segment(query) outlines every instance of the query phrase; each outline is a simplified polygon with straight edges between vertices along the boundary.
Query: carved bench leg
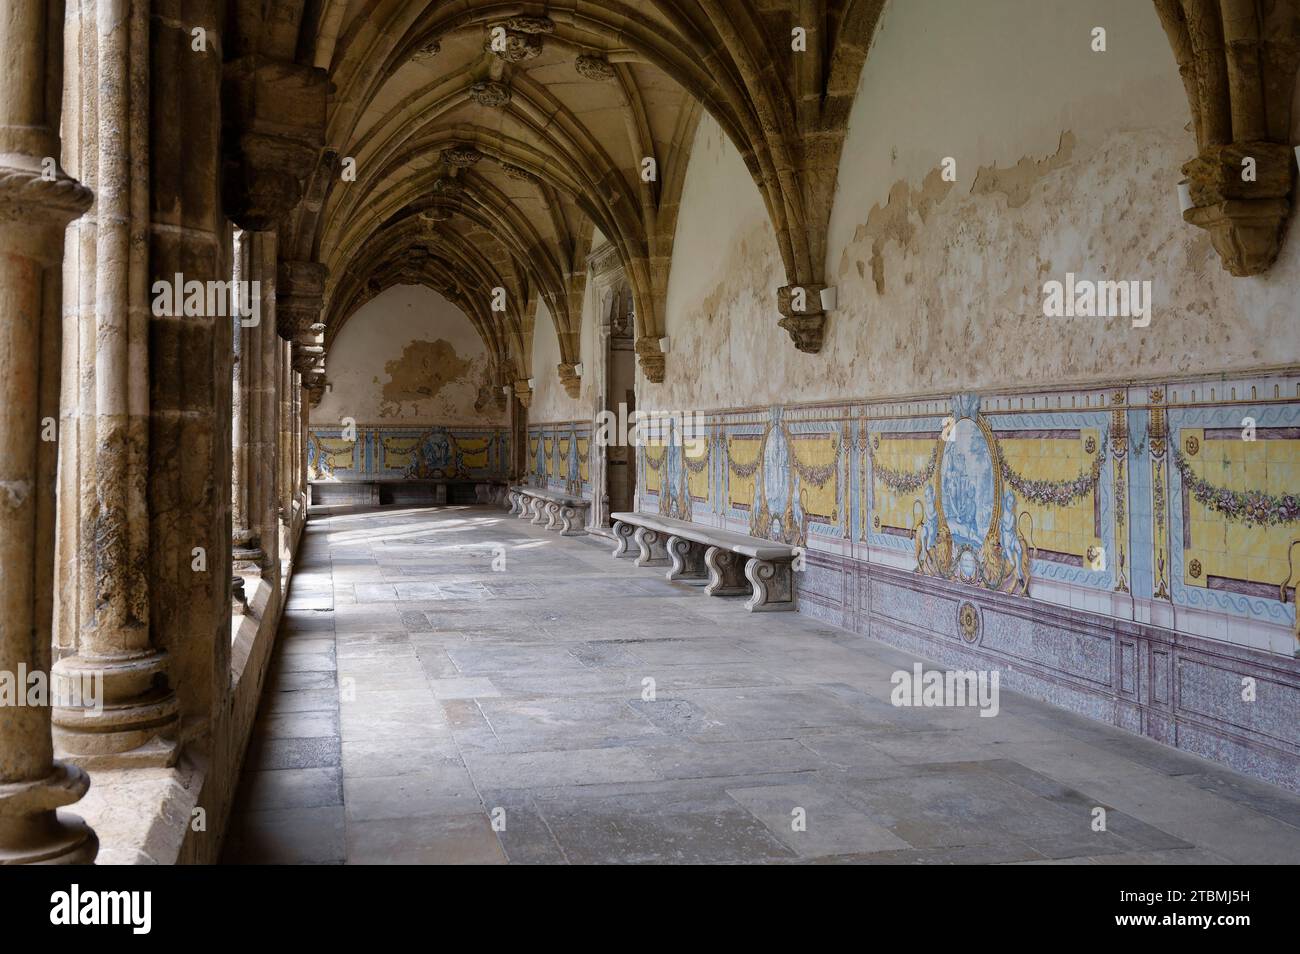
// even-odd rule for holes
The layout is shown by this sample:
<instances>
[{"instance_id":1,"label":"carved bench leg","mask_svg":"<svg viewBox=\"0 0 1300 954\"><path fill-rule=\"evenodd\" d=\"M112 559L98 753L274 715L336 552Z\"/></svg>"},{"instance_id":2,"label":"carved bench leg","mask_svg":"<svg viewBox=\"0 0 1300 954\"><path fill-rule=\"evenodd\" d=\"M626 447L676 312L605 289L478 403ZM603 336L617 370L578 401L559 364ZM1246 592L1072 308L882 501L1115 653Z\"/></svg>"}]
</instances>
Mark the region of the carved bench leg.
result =
<instances>
[{"instance_id":1,"label":"carved bench leg","mask_svg":"<svg viewBox=\"0 0 1300 954\"><path fill-rule=\"evenodd\" d=\"M518 492L510 491L508 500L509 506L509 514L517 516L520 508L520 499L521 495Z\"/></svg>"},{"instance_id":2,"label":"carved bench leg","mask_svg":"<svg viewBox=\"0 0 1300 954\"><path fill-rule=\"evenodd\" d=\"M531 506L534 499L527 495L519 493L519 507L517 515L518 519L528 520L532 518Z\"/></svg>"},{"instance_id":3,"label":"carved bench leg","mask_svg":"<svg viewBox=\"0 0 1300 954\"><path fill-rule=\"evenodd\" d=\"M707 574L704 562L705 548L689 540L675 536L670 536L667 543L667 551L672 565L665 575L668 581L683 580L703 580Z\"/></svg>"},{"instance_id":4,"label":"carved bench leg","mask_svg":"<svg viewBox=\"0 0 1300 954\"><path fill-rule=\"evenodd\" d=\"M586 535L585 518L586 508L566 506L561 506L558 511L562 536L571 536ZM576 526L574 521L578 521Z\"/></svg>"},{"instance_id":5,"label":"carved bench leg","mask_svg":"<svg viewBox=\"0 0 1300 954\"><path fill-rule=\"evenodd\" d=\"M615 547L612 554L616 558L632 555L631 548L634 533L636 528L629 524L619 521L615 521L612 527L615 538Z\"/></svg>"},{"instance_id":6,"label":"carved bench leg","mask_svg":"<svg viewBox=\"0 0 1300 954\"><path fill-rule=\"evenodd\" d=\"M753 587L753 594L746 604L746 609L751 612L770 611L791 611L795 609L794 582L791 561L774 562L750 558L745 566L745 575Z\"/></svg>"},{"instance_id":7,"label":"carved bench leg","mask_svg":"<svg viewBox=\"0 0 1300 954\"><path fill-rule=\"evenodd\" d=\"M748 594L750 589L745 579L743 558L728 550L716 546L709 547L705 555L705 563L709 573L709 582L705 588L705 593L710 596L726 596Z\"/></svg>"},{"instance_id":8,"label":"carved bench leg","mask_svg":"<svg viewBox=\"0 0 1300 954\"><path fill-rule=\"evenodd\" d=\"M669 560L662 533L642 527L637 529L634 538L639 548L640 554L634 564L640 567L668 564Z\"/></svg>"},{"instance_id":9,"label":"carved bench leg","mask_svg":"<svg viewBox=\"0 0 1300 954\"><path fill-rule=\"evenodd\" d=\"M545 529L550 530L556 529L560 523L559 513L560 505L555 502L548 501L545 505L546 518Z\"/></svg>"},{"instance_id":10,"label":"carved bench leg","mask_svg":"<svg viewBox=\"0 0 1300 954\"><path fill-rule=\"evenodd\" d=\"M533 518L529 523L539 526L544 526L548 520L547 507L548 501L541 498L532 498L532 508Z\"/></svg>"}]
</instances>

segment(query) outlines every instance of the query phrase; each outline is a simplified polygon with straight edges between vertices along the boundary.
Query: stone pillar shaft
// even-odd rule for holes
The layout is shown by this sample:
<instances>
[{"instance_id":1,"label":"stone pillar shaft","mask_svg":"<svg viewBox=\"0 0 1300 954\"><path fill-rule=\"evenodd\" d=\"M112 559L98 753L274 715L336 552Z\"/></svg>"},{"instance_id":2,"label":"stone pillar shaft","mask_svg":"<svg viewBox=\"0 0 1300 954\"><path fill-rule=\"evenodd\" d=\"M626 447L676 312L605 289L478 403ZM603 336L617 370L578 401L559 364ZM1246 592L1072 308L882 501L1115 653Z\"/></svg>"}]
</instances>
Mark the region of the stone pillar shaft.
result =
<instances>
[{"instance_id":1,"label":"stone pillar shaft","mask_svg":"<svg viewBox=\"0 0 1300 954\"><path fill-rule=\"evenodd\" d=\"M231 557L230 500L231 448L230 419L232 340L229 316L207 314L151 317L151 422L148 484L150 616L154 637L171 656L188 746L207 747L209 726L225 707L230 685ZM231 233L222 210L220 187L221 33L226 4L220 0L153 0L150 38L151 86L149 155L151 227L149 246L150 282L183 273L187 282L229 281ZM201 54L191 47L195 27L206 30L207 51Z\"/></svg>"},{"instance_id":2,"label":"stone pillar shaft","mask_svg":"<svg viewBox=\"0 0 1300 954\"><path fill-rule=\"evenodd\" d=\"M77 801L89 786L83 771L54 762L48 696L29 696L30 674L39 680L48 674L52 642L56 441L42 438L53 429L59 391L61 264L65 226L90 205L90 192L58 168L63 14L62 0L9 0L0 21L0 46L6 61L0 72L0 666L21 688L22 698L0 707L0 863L92 862L98 849L94 834L77 818L57 816L57 807Z\"/></svg>"},{"instance_id":3,"label":"stone pillar shaft","mask_svg":"<svg viewBox=\"0 0 1300 954\"><path fill-rule=\"evenodd\" d=\"M64 415L78 424L75 445L64 453L80 457L73 471L83 486L63 500L61 538L64 560L77 562L74 605L60 617L62 657L54 665L56 684L66 698L76 686L101 681L103 711L92 713L77 705L57 705L53 716L55 741L64 753L83 764L169 764L175 760L178 703L168 684L167 655L154 644L150 615L148 564L150 522L146 495L150 442L149 326L151 305L147 243L149 216L149 170L143 159L149 155L149 27L147 5L82 0L78 8L79 45L91 47L82 64L92 79L77 86L78 112L70 121L69 158L96 188L95 208L79 228L76 262L70 263L66 337L78 347L65 357L65 373L82 384L64 395L79 406Z\"/></svg>"},{"instance_id":4,"label":"stone pillar shaft","mask_svg":"<svg viewBox=\"0 0 1300 954\"><path fill-rule=\"evenodd\" d=\"M279 578L279 527L276 490L280 453L278 428L279 354L283 342L276 333L276 283L277 237L275 232L253 232L249 252L249 278L259 282L261 299L261 321L255 328L248 329L248 345L244 350L246 389L247 444L249 495L249 519L261 545L263 577L273 582Z\"/></svg>"}]
</instances>

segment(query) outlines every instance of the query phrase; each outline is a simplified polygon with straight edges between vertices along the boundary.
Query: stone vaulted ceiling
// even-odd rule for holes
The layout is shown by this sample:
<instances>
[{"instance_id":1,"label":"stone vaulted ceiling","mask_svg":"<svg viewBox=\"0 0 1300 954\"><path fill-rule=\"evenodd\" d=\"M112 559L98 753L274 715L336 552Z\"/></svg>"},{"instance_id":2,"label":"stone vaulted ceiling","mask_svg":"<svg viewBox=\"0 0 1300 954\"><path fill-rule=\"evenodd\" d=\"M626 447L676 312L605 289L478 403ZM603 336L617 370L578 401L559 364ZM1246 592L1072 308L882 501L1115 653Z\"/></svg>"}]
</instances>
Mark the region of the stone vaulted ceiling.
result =
<instances>
[{"instance_id":1,"label":"stone vaulted ceiling","mask_svg":"<svg viewBox=\"0 0 1300 954\"><path fill-rule=\"evenodd\" d=\"M616 247L635 299L638 360L650 380L663 379L663 308L678 204L696 121L706 109L734 141L767 205L787 274L772 303L798 348L819 349L825 233L848 110L883 0L558 0L546 3L426 0L236 0L233 48L255 55L259 77L279 69L248 113L272 116L265 128L294 123L291 91L324 91L324 135L312 164L297 165L292 208L281 214L282 303L295 299L289 281L323 284L326 346L358 306L391 284L425 283L455 302L478 328L497 364L499 380L527 399L533 319L543 301L561 344L560 377L575 396L585 261L597 230ZM790 287L805 288L806 311L791 311ZM806 49L793 50L796 27Z\"/></svg>"},{"instance_id":2,"label":"stone vaulted ceiling","mask_svg":"<svg viewBox=\"0 0 1300 954\"><path fill-rule=\"evenodd\" d=\"M560 343L559 377L576 397L585 261L597 231L614 244L636 303L636 354L649 381L662 381L665 294L678 208L694 126L706 109L735 144L766 204L784 266L773 304L796 347L812 353L821 349L826 234L849 109L885 0L229 0L222 86L227 213L243 228L278 230L278 321L281 334L295 341L295 367L307 373L343 322L364 302L394 282L423 282L458 304L484 337L499 383L529 402L531 367L532 324L543 301ZM1295 70L1300 57L1300 11L1296 0L1154 0L1185 83L1200 154L1183 167L1195 205L1184 218L1209 231L1226 268L1238 275L1260 274L1278 254L1294 173L1287 137ZM1245 190L1235 174L1243 155L1259 160L1259 183Z\"/></svg>"}]
</instances>

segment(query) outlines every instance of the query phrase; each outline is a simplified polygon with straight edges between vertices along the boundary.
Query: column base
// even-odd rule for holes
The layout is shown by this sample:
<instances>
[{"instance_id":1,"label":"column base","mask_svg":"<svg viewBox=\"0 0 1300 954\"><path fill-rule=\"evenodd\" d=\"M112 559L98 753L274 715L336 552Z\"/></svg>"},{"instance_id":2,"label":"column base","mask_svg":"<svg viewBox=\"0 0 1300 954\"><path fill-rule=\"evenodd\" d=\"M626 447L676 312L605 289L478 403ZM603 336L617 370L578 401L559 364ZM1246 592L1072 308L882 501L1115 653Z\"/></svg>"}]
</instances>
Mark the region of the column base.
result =
<instances>
[{"instance_id":1,"label":"column base","mask_svg":"<svg viewBox=\"0 0 1300 954\"><path fill-rule=\"evenodd\" d=\"M56 703L52 711L53 740L60 757L73 764L94 769L149 766L172 767L178 759L179 702L167 684L166 653L152 652L122 659L98 659L73 656L57 661L51 669Z\"/></svg>"},{"instance_id":2,"label":"column base","mask_svg":"<svg viewBox=\"0 0 1300 954\"><path fill-rule=\"evenodd\" d=\"M74 803L84 795L89 786L89 779L80 768L56 762L50 775L35 781L0 784L0 864L92 864L98 852L98 840L92 829L74 815L57 813L57 807Z\"/></svg>"}]
</instances>

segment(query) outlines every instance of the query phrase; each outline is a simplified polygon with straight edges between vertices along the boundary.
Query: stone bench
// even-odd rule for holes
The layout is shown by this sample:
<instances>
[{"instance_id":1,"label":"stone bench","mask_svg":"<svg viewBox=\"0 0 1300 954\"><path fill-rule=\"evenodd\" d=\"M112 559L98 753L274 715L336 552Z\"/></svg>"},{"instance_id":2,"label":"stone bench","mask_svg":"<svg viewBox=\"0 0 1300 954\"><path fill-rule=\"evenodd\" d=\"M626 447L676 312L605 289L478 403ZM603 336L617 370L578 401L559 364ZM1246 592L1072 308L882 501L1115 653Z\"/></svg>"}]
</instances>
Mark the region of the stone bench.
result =
<instances>
[{"instance_id":1,"label":"stone bench","mask_svg":"<svg viewBox=\"0 0 1300 954\"><path fill-rule=\"evenodd\" d=\"M504 484L497 481L448 478L424 479L377 478L373 479L309 480L311 505L341 506L366 506L409 505L432 506L490 503L505 492Z\"/></svg>"},{"instance_id":2,"label":"stone bench","mask_svg":"<svg viewBox=\"0 0 1300 954\"><path fill-rule=\"evenodd\" d=\"M522 485L513 485L509 489L510 512L520 519L529 519L532 524L545 526L546 530L559 528L562 536L584 535L587 512L591 503L584 498L553 491Z\"/></svg>"},{"instance_id":3,"label":"stone bench","mask_svg":"<svg viewBox=\"0 0 1300 954\"><path fill-rule=\"evenodd\" d=\"M630 543L635 543L638 551L636 566L670 565L665 577L671 581L708 579L704 592L710 596L751 595L745 605L748 611L790 611L796 608L793 566L796 547L660 515L633 513L613 513L611 517L616 543L614 555L618 557L631 555Z\"/></svg>"}]
</instances>

